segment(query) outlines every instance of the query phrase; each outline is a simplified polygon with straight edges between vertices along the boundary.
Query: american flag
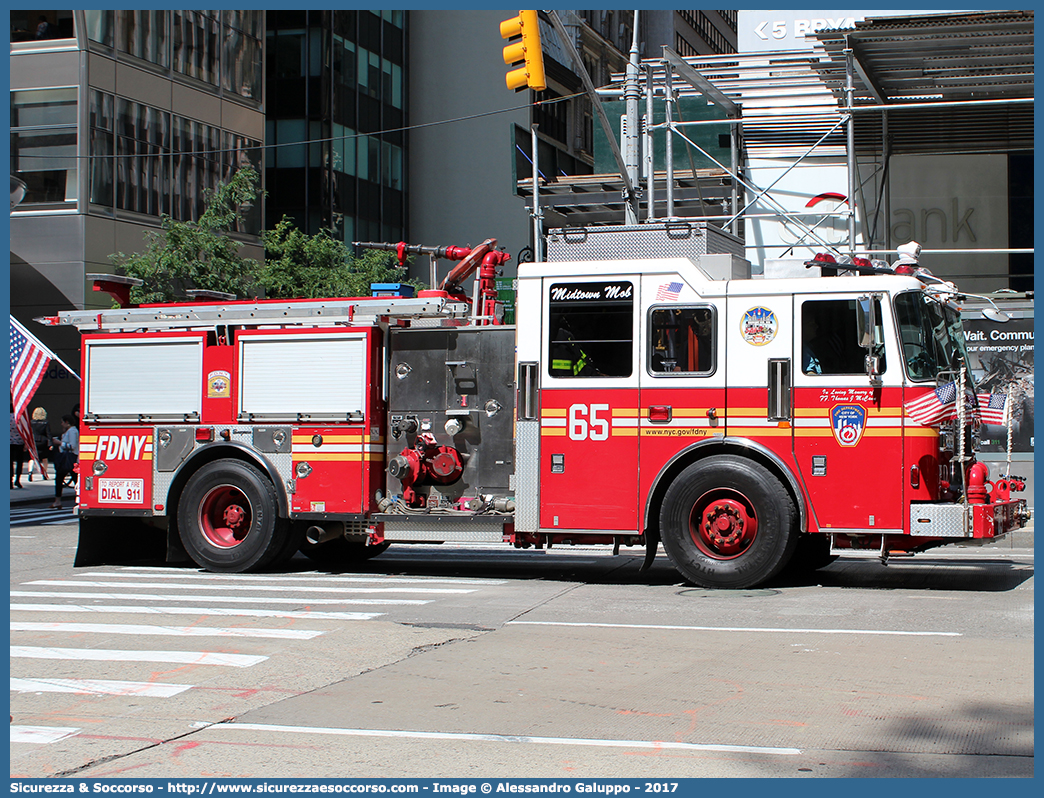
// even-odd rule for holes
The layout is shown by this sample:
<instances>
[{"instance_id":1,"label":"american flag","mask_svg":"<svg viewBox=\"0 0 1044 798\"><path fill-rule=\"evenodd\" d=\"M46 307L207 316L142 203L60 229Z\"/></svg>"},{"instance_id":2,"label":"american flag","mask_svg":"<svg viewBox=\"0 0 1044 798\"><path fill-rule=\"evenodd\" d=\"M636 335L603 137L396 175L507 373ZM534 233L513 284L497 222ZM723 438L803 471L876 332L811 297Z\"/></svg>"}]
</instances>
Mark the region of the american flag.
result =
<instances>
[{"instance_id":1,"label":"american flag","mask_svg":"<svg viewBox=\"0 0 1044 798\"><path fill-rule=\"evenodd\" d=\"M1003 425L1007 423L1006 416L1007 403L1006 402L1007 396L1004 394L978 394L977 397L982 424L992 424Z\"/></svg>"},{"instance_id":2,"label":"american flag","mask_svg":"<svg viewBox=\"0 0 1044 798\"><path fill-rule=\"evenodd\" d=\"M682 290L683 284L680 282L672 282L667 284L663 284L659 286L656 296L656 301L670 300L674 301L678 299L680 291Z\"/></svg>"},{"instance_id":3,"label":"american flag","mask_svg":"<svg viewBox=\"0 0 1044 798\"><path fill-rule=\"evenodd\" d=\"M25 413L33 395L43 378L45 370L50 360L54 355L18 322L12 315L10 321L10 376L11 400L13 407L13 415L17 418Z\"/></svg>"},{"instance_id":4,"label":"american flag","mask_svg":"<svg viewBox=\"0 0 1044 798\"><path fill-rule=\"evenodd\" d=\"M921 425L929 426L938 424L951 418L955 411L957 390L954 382L950 382L935 389L909 402L904 405L907 415Z\"/></svg>"},{"instance_id":5,"label":"american flag","mask_svg":"<svg viewBox=\"0 0 1044 798\"><path fill-rule=\"evenodd\" d=\"M32 460L40 466L42 474L42 465L35 441L32 428L27 413L24 412L16 417L16 427L21 437Z\"/></svg>"}]
</instances>

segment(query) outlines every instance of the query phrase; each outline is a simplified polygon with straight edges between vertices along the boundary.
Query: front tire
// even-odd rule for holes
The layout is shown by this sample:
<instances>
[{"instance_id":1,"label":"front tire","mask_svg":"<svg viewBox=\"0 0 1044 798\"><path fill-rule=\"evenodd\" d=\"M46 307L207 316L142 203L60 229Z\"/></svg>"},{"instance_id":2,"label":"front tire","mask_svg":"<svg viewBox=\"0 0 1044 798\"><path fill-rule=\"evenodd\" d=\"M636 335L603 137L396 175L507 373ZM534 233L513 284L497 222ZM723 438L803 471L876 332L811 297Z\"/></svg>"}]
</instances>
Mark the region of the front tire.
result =
<instances>
[{"instance_id":1,"label":"front tire","mask_svg":"<svg viewBox=\"0 0 1044 798\"><path fill-rule=\"evenodd\" d=\"M780 481L764 467L749 459L732 455L719 455L693 463L681 472L666 492L660 514L660 533L666 553L683 577L700 587L742 589L756 586L774 577L790 560L797 542L797 513L793 498Z\"/></svg>"},{"instance_id":2,"label":"front tire","mask_svg":"<svg viewBox=\"0 0 1044 798\"><path fill-rule=\"evenodd\" d=\"M286 548L289 523L277 515L278 501L275 488L265 475L248 463L233 459L221 459L206 464L189 478L178 504L177 522L180 538L189 556L201 567L215 572L240 572L260 569L272 562Z\"/></svg>"}]
</instances>

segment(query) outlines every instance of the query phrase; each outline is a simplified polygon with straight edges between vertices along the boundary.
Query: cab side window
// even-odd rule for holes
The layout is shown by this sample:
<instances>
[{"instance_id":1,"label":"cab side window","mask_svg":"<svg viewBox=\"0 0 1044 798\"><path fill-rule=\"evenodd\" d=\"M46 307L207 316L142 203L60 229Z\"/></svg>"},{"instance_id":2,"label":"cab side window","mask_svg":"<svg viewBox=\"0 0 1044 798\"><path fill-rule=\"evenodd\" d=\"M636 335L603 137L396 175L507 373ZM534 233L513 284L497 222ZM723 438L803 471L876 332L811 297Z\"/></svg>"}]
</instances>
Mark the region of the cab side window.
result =
<instances>
[{"instance_id":1,"label":"cab side window","mask_svg":"<svg viewBox=\"0 0 1044 798\"><path fill-rule=\"evenodd\" d=\"M802 345L801 352L801 369L804 374L844 375L865 373L865 357L869 352L858 339L858 324L857 299L807 301L802 305L801 314ZM874 332L875 344L883 342L882 316L879 302L875 301L877 328ZM884 370L883 345L873 347L881 359L880 366Z\"/></svg>"},{"instance_id":2,"label":"cab side window","mask_svg":"<svg viewBox=\"0 0 1044 798\"><path fill-rule=\"evenodd\" d=\"M712 307L658 307L650 310L650 336L649 371L654 374L708 374L714 371L715 331L715 317Z\"/></svg>"},{"instance_id":3,"label":"cab side window","mask_svg":"<svg viewBox=\"0 0 1044 798\"><path fill-rule=\"evenodd\" d=\"M630 281L619 280L611 282L582 282L553 284L550 288L549 307L549 376L563 378L629 377L632 373L634 288Z\"/></svg>"}]
</instances>

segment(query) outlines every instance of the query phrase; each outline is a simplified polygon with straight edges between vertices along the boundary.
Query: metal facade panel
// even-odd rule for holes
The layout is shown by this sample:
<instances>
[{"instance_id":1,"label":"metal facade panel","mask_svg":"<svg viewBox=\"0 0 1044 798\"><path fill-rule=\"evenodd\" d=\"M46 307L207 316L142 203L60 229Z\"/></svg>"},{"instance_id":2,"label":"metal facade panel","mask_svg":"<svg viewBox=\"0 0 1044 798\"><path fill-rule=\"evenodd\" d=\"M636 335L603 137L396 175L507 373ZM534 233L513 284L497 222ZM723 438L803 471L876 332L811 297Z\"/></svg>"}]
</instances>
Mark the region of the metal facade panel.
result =
<instances>
[{"instance_id":1,"label":"metal facade panel","mask_svg":"<svg viewBox=\"0 0 1044 798\"><path fill-rule=\"evenodd\" d=\"M329 414L339 416L364 412L367 381L366 337L361 334L327 333L291 335L240 335L240 368L239 413L292 416Z\"/></svg>"},{"instance_id":2,"label":"metal facade panel","mask_svg":"<svg viewBox=\"0 0 1044 798\"><path fill-rule=\"evenodd\" d=\"M516 427L516 460L515 527L518 532L536 532L539 528L539 461L540 421L518 421Z\"/></svg>"},{"instance_id":3,"label":"metal facade panel","mask_svg":"<svg viewBox=\"0 0 1044 798\"><path fill-rule=\"evenodd\" d=\"M85 378L87 385L84 415L184 415L197 414L201 411L203 338L195 336L191 338L169 338L149 340L141 338L89 340L85 342L87 348Z\"/></svg>"}]
</instances>

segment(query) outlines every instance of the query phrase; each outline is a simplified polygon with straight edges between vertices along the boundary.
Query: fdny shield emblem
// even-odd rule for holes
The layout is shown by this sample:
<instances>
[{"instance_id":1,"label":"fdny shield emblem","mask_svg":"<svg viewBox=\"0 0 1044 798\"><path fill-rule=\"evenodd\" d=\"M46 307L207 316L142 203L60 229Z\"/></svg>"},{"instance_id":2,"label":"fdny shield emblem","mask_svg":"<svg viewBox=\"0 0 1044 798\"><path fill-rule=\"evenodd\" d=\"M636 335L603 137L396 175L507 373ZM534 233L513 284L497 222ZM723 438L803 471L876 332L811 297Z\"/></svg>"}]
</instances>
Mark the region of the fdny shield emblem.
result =
<instances>
[{"instance_id":1,"label":"fdny shield emblem","mask_svg":"<svg viewBox=\"0 0 1044 798\"><path fill-rule=\"evenodd\" d=\"M866 426L866 408L859 405L835 405L831 410L830 414L832 431L835 438L841 446L850 447L855 446L859 443Z\"/></svg>"}]
</instances>

